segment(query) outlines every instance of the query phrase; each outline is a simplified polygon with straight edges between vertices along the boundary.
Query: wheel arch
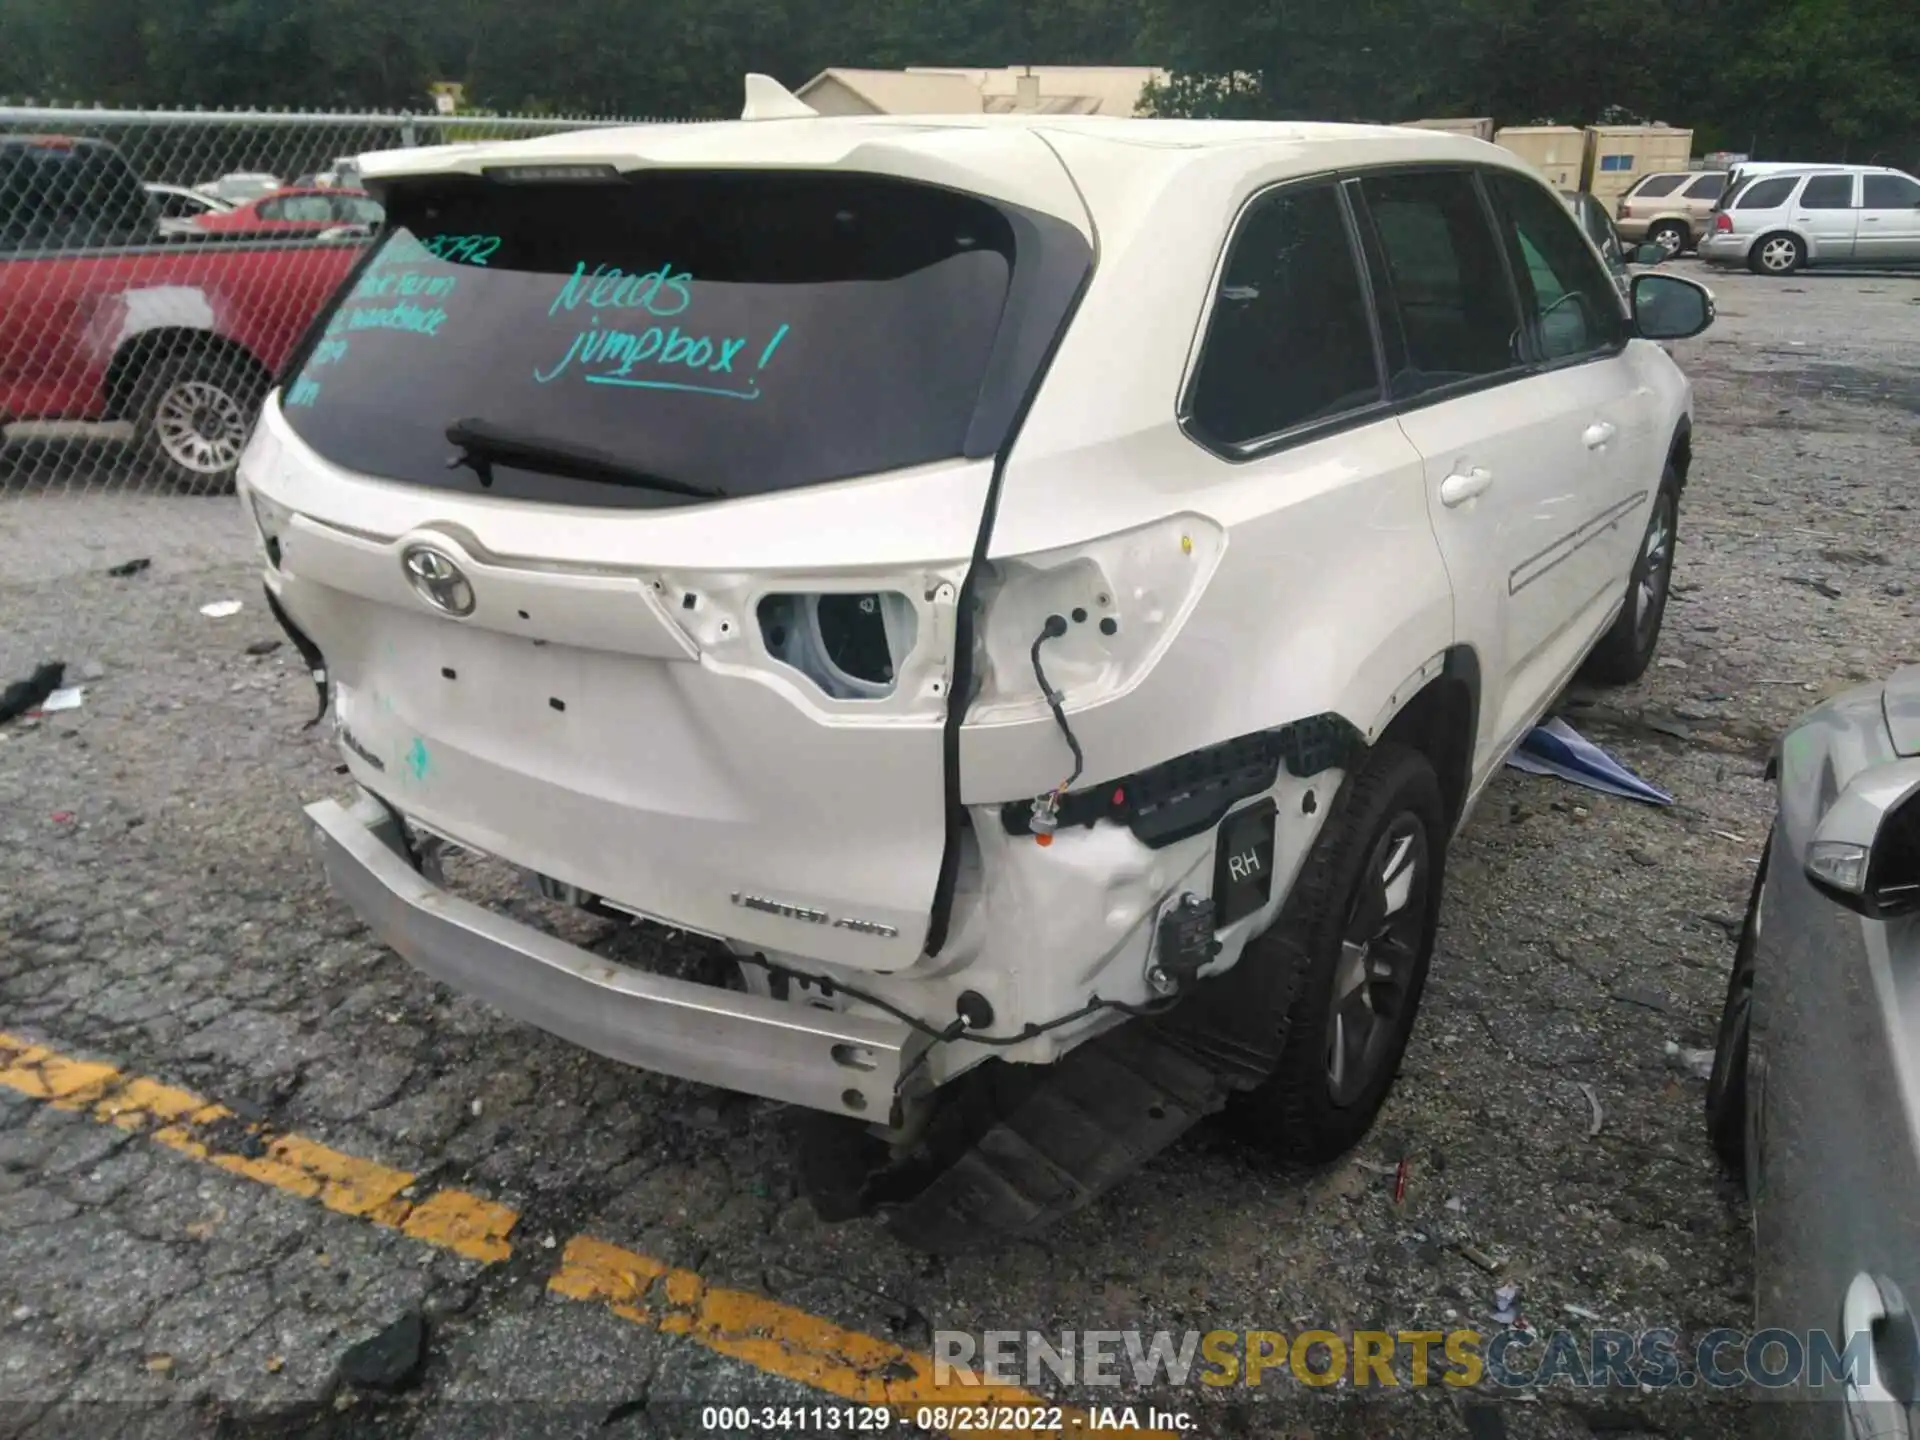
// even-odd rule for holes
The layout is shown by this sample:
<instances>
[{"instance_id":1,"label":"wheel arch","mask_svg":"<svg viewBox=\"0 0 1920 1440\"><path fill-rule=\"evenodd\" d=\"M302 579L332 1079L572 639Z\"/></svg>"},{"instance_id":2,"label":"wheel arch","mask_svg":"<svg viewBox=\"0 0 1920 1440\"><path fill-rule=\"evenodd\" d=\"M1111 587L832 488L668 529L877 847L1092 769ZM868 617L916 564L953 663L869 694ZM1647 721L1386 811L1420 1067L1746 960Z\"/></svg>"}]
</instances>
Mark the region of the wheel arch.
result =
<instances>
[{"instance_id":1,"label":"wheel arch","mask_svg":"<svg viewBox=\"0 0 1920 1440\"><path fill-rule=\"evenodd\" d=\"M1683 493L1688 481L1693 456L1692 447L1692 424L1690 415L1682 415L1676 424L1667 451L1667 461L1674 469L1678 490Z\"/></svg>"},{"instance_id":2,"label":"wheel arch","mask_svg":"<svg viewBox=\"0 0 1920 1440\"><path fill-rule=\"evenodd\" d=\"M1392 743L1414 750L1429 760L1439 780L1450 829L1459 826L1472 791L1482 687L1481 668L1477 652L1468 644L1456 644L1441 656L1439 672L1403 700L1372 741L1373 745Z\"/></svg>"},{"instance_id":3,"label":"wheel arch","mask_svg":"<svg viewBox=\"0 0 1920 1440\"><path fill-rule=\"evenodd\" d=\"M136 403L141 378L159 363L189 356L211 356L227 359L251 372L265 383L271 380L271 370L244 345L214 331L185 326L170 326L145 330L131 337L116 351L109 366L105 384L108 418L130 419Z\"/></svg>"}]
</instances>

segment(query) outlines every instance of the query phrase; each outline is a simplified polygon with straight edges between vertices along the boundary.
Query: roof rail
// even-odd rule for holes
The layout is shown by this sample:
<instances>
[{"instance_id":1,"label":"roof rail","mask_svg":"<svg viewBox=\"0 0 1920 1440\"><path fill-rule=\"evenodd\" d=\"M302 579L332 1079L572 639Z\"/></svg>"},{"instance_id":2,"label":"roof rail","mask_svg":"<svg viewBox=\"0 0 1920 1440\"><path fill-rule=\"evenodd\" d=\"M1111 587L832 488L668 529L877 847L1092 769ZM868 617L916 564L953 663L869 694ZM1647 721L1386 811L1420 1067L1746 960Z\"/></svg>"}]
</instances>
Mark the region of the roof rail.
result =
<instances>
[{"instance_id":1,"label":"roof rail","mask_svg":"<svg viewBox=\"0 0 1920 1440\"><path fill-rule=\"evenodd\" d=\"M801 100L772 77L758 73L748 73L745 78L745 102L742 118L746 120L797 118L817 116L818 112Z\"/></svg>"}]
</instances>

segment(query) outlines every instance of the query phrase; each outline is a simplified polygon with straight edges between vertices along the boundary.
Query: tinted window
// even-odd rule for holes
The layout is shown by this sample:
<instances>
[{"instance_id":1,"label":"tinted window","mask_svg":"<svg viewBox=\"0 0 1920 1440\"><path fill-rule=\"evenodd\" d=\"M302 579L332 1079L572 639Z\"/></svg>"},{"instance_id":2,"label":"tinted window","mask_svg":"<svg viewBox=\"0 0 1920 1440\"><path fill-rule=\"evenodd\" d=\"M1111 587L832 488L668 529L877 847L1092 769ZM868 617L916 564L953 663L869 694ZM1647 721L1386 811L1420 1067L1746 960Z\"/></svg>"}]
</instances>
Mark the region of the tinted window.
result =
<instances>
[{"instance_id":1,"label":"tinted window","mask_svg":"<svg viewBox=\"0 0 1920 1440\"><path fill-rule=\"evenodd\" d=\"M1497 244L1473 180L1466 172L1420 171L1365 178L1360 187L1378 243L1384 274L1377 278L1383 325L1391 329L1387 344L1393 396L1404 399L1436 387L1504 371L1518 362L1512 346L1519 322Z\"/></svg>"},{"instance_id":2,"label":"tinted window","mask_svg":"<svg viewBox=\"0 0 1920 1440\"><path fill-rule=\"evenodd\" d=\"M1656 175L1645 178L1631 193L1634 198L1656 198L1669 195L1681 185L1686 177L1682 175Z\"/></svg>"},{"instance_id":3,"label":"tinted window","mask_svg":"<svg viewBox=\"0 0 1920 1440\"><path fill-rule=\"evenodd\" d=\"M1190 400L1195 434L1215 445L1237 445L1350 411L1382 399L1365 293L1340 202L1331 185L1281 190L1255 200L1233 238L1209 322Z\"/></svg>"},{"instance_id":4,"label":"tinted window","mask_svg":"<svg viewBox=\"0 0 1920 1440\"><path fill-rule=\"evenodd\" d=\"M504 184L455 176L400 185L387 195L388 232L306 349L281 399L291 427L322 455L353 470L418 484L478 491L474 470L449 468L448 426L470 419L543 448L591 449L621 465L735 497L998 450L1091 262L1082 234L1058 220L951 191L887 178L793 171L655 170L608 182ZM603 479L569 479L501 460L492 467L491 495L617 507L681 503L659 491Z\"/></svg>"},{"instance_id":5,"label":"tinted window","mask_svg":"<svg viewBox=\"0 0 1920 1440\"><path fill-rule=\"evenodd\" d=\"M1756 181L1749 187L1743 190L1735 204L1735 209L1773 209L1783 205L1794 188L1799 183L1796 177L1774 177Z\"/></svg>"},{"instance_id":6,"label":"tinted window","mask_svg":"<svg viewBox=\"0 0 1920 1440\"><path fill-rule=\"evenodd\" d=\"M118 152L106 145L57 140L0 143L0 251L113 246L152 242L156 237L158 209Z\"/></svg>"},{"instance_id":7,"label":"tinted window","mask_svg":"<svg viewBox=\"0 0 1920 1440\"><path fill-rule=\"evenodd\" d=\"M1625 323L1614 287L1564 210L1538 185L1520 176L1501 174L1488 177L1513 260L1533 345L1540 356L1553 361L1607 349L1625 339Z\"/></svg>"},{"instance_id":8,"label":"tinted window","mask_svg":"<svg viewBox=\"0 0 1920 1440\"><path fill-rule=\"evenodd\" d=\"M1852 209L1854 182L1851 175L1825 175L1808 178L1799 200L1801 206L1812 209Z\"/></svg>"},{"instance_id":9,"label":"tinted window","mask_svg":"<svg viewBox=\"0 0 1920 1440\"><path fill-rule=\"evenodd\" d=\"M1724 193L1727 177L1723 174L1715 173L1705 175L1693 182L1685 192L1687 198L1695 200L1716 200Z\"/></svg>"},{"instance_id":10,"label":"tinted window","mask_svg":"<svg viewBox=\"0 0 1920 1440\"><path fill-rule=\"evenodd\" d=\"M1870 174L1863 177L1863 205L1867 208L1912 208L1920 204L1920 183L1901 175Z\"/></svg>"}]
</instances>

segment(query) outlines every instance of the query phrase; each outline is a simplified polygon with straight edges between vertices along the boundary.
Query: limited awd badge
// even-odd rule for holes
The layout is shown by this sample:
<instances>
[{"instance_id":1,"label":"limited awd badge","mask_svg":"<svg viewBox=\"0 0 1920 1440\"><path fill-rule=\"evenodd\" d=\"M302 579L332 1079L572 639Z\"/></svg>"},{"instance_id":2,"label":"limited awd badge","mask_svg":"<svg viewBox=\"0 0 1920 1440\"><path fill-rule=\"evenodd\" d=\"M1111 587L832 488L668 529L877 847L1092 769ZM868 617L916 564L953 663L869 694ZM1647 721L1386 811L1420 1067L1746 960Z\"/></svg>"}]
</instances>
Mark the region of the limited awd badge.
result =
<instances>
[{"instance_id":1,"label":"limited awd badge","mask_svg":"<svg viewBox=\"0 0 1920 1440\"><path fill-rule=\"evenodd\" d=\"M797 906L755 895L733 892L730 899L735 906L806 923L824 926L882 938L896 938L899 931L894 927L877 922L844 917L836 919L826 912L809 907Z\"/></svg>"},{"instance_id":2,"label":"limited awd badge","mask_svg":"<svg viewBox=\"0 0 1920 1440\"><path fill-rule=\"evenodd\" d=\"M472 613L475 607L475 597L470 581L452 557L436 547L423 543L410 545L402 552L401 562L409 583L416 594L433 609L450 616L463 617Z\"/></svg>"}]
</instances>

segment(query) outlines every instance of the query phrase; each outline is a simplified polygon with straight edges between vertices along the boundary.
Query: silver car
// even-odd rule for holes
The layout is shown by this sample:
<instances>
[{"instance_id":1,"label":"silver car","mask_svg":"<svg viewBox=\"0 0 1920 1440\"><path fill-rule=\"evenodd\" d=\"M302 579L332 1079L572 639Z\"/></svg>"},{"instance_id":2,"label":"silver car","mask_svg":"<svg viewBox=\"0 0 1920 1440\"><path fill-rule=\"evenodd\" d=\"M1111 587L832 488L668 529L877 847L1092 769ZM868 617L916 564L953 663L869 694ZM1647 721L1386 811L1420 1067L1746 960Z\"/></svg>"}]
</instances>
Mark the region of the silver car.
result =
<instances>
[{"instance_id":1,"label":"silver car","mask_svg":"<svg viewBox=\"0 0 1920 1440\"><path fill-rule=\"evenodd\" d=\"M1778 803L1736 953L1706 1098L1712 1144L1744 1176L1754 1215L1756 1329L1790 1330L1806 1348L1807 1367L1761 1397L1829 1404L1758 1404L1755 1417L1772 1433L1834 1437L1905 1437L1920 1432L1920 1328L1909 1305L1920 1300L1920 665L1885 682L1853 689L1808 712L1783 738L1768 771L1777 781ZM1815 1332L1853 1366L1812 1366Z\"/></svg>"},{"instance_id":2,"label":"silver car","mask_svg":"<svg viewBox=\"0 0 1920 1440\"><path fill-rule=\"evenodd\" d=\"M1897 170L1863 166L1829 166L1740 178L1716 206L1711 231L1698 243L1697 254L1713 264L1744 264L1761 275L1785 277L1809 265L1903 266L1920 264L1920 180Z\"/></svg>"}]
</instances>

